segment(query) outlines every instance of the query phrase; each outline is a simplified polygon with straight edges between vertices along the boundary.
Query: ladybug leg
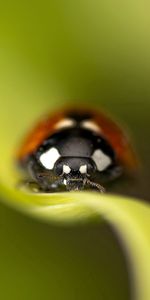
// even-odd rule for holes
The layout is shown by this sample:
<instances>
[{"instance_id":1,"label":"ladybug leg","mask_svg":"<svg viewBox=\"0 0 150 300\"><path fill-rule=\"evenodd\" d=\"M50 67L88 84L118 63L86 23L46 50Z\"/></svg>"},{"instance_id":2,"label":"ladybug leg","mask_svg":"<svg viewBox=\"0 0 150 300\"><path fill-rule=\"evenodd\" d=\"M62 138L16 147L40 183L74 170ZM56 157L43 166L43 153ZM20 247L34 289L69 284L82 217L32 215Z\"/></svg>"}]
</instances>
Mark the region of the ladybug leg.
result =
<instances>
[{"instance_id":1,"label":"ladybug leg","mask_svg":"<svg viewBox=\"0 0 150 300\"><path fill-rule=\"evenodd\" d=\"M17 188L24 191L29 192L37 193L40 192L40 187L37 182L31 180L25 179L23 180L22 180L17 184Z\"/></svg>"},{"instance_id":2,"label":"ladybug leg","mask_svg":"<svg viewBox=\"0 0 150 300\"><path fill-rule=\"evenodd\" d=\"M84 181L84 185L88 185L99 190L99 192L104 193L105 192L105 188L101 185L98 183L92 181L87 178L85 178Z\"/></svg>"},{"instance_id":3,"label":"ladybug leg","mask_svg":"<svg viewBox=\"0 0 150 300\"><path fill-rule=\"evenodd\" d=\"M66 189L66 187L64 187L62 178L59 179L50 184L49 188L48 188L47 192L59 192L67 190Z\"/></svg>"},{"instance_id":4,"label":"ladybug leg","mask_svg":"<svg viewBox=\"0 0 150 300\"><path fill-rule=\"evenodd\" d=\"M66 188L63 183L63 178L58 178L60 179L54 180L45 185L39 183L41 187L40 192L51 193L66 191Z\"/></svg>"},{"instance_id":5,"label":"ladybug leg","mask_svg":"<svg viewBox=\"0 0 150 300\"><path fill-rule=\"evenodd\" d=\"M21 180L17 185L17 188L23 191L31 193L44 193L42 192L49 193L57 192L65 190L66 189L63 189L62 181L60 180L58 180L50 184L48 185L50 186L44 186L39 182L33 181L35 180L23 179L25 180Z\"/></svg>"}]
</instances>

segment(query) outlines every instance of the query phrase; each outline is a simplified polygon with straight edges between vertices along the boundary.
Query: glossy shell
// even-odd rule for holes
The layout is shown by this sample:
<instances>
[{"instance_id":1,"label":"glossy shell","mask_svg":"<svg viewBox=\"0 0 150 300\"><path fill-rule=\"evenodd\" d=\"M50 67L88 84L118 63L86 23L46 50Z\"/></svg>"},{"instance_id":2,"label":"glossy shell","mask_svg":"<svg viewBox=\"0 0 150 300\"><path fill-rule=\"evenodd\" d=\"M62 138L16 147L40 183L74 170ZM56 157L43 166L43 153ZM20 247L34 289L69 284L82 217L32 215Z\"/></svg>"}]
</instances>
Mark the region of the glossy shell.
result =
<instances>
[{"instance_id":1,"label":"glossy shell","mask_svg":"<svg viewBox=\"0 0 150 300\"><path fill-rule=\"evenodd\" d=\"M78 108L80 109L69 108L49 115L43 118L33 129L26 138L19 149L17 153L17 160L21 163L29 156L36 151L41 144L51 135L57 131L57 124L62 120L67 119L76 114L82 119L90 116L90 121L94 122L99 129L101 136L105 138L109 143L113 149L116 154L117 158L121 165L130 170L136 169L137 165L137 159L132 147L129 141L128 137L119 125L103 112L101 111L95 111L90 109L86 109Z\"/></svg>"}]
</instances>

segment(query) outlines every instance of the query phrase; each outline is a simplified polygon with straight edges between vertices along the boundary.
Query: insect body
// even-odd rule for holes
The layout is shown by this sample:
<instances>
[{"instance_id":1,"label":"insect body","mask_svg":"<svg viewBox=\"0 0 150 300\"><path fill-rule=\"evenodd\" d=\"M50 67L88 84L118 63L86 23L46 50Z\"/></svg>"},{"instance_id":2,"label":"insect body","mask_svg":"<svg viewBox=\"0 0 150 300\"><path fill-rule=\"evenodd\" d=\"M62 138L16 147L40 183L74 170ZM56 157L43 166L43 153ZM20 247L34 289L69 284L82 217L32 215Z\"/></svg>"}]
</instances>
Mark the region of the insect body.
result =
<instances>
[{"instance_id":1,"label":"insect body","mask_svg":"<svg viewBox=\"0 0 150 300\"><path fill-rule=\"evenodd\" d=\"M101 112L95 112L90 110L78 109L69 109L54 114L43 119L29 135L17 153L17 160L31 179L35 181L39 186L41 190L48 192L62 190L81 190L85 188L96 188L101 192L105 192L101 183L108 181L117 177L125 170L134 169L136 165L136 161L134 153L122 130L109 118Z\"/></svg>"}]
</instances>

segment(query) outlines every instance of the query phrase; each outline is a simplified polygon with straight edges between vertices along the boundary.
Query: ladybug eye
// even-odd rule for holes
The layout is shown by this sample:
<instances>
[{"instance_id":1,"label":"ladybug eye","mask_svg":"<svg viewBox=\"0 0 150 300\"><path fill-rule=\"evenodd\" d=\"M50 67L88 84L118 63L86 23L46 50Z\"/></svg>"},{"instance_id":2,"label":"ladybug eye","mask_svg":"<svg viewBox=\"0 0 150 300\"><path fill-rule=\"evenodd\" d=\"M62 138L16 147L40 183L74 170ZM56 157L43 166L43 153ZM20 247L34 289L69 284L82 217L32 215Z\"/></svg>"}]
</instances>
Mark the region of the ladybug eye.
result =
<instances>
[{"instance_id":1,"label":"ladybug eye","mask_svg":"<svg viewBox=\"0 0 150 300\"><path fill-rule=\"evenodd\" d=\"M90 160L87 165L87 174L90 174L94 172L95 170L96 172L96 167L95 163L91 160Z\"/></svg>"},{"instance_id":2,"label":"ladybug eye","mask_svg":"<svg viewBox=\"0 0 150 300\"><path fill-rule=\"evenodd\" d=\"M61 163L57 163L54 168L54 171L57 176L61 176L63 173L63 165Z\"/></svg>"}]
</instances>

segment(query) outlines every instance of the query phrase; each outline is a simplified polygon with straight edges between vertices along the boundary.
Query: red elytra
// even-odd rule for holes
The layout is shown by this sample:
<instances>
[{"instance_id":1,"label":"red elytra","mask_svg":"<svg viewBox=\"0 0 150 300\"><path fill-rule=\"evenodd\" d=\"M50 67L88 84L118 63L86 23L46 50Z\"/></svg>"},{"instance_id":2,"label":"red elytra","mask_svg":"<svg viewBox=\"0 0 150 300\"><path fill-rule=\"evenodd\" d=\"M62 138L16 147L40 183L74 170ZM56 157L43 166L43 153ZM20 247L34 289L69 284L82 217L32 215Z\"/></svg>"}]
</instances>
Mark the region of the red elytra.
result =
<instances>
[{"instance_id":1,"label":"red elytra","mask_svg":"<svg viewBox=\"0 0 150 300\"><path fill-rule=\"evenodd\" d=\"M94 111L93 109L75 108L66 108L66 109L55 112L41 119L40 121L32 130L27 136L18 151L16 155L18 161L21 162L29 155L36 151L38 148L48 136L52 135L56 130L56 124L60 121L68 117L70 111L76 113L83 115L88 114L91 116L90 121L94 122L95 124L99 126L100 130L100 134L107 140L112 147L116 154L118 161L126 168L130 170L135 170L138 164L136 155L130 142L127 135L121 127L105 113L101 111Z\"/></svg>"}]
</instances>

